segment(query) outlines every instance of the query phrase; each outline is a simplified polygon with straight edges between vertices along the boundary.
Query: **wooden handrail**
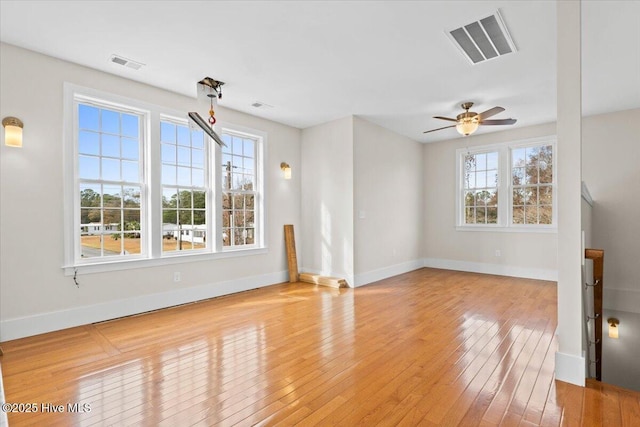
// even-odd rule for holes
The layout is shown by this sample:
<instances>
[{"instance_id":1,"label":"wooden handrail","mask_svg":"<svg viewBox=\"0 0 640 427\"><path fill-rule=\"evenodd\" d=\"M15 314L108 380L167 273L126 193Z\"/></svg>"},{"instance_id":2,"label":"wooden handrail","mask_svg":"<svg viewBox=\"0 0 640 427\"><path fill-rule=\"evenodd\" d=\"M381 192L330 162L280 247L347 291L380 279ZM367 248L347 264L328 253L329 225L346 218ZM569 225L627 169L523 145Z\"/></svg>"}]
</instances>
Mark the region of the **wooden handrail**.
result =
<instances>
[{"instance_id":1,"label":"wooden handrail","mask_svg":"<svg viewBox=\"0 0 640 427\"><path fill-rule=\"evenodd\" d=\"M604 250L596 249L585 249L585 258L593 260L593 277L594 283L593 287L594 295L594 315L595 319L594 326L594 334L596 379L601 382L602 350L602 326L603 304L603 274Z\"/></svg>"}]
</instances>

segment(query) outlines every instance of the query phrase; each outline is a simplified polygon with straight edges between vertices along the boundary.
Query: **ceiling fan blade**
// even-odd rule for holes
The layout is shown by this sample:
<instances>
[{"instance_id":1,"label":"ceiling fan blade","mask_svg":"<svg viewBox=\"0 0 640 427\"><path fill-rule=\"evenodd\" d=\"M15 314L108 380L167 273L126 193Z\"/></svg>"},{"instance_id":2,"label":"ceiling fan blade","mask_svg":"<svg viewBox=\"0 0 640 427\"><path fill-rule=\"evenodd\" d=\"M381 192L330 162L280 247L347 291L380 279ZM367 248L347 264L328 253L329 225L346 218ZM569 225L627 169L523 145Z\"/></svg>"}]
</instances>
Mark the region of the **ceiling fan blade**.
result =
<instances>
[{"instance_id":1,"label":"ceiling fan blade","mask_svg":"<svg viewBox=\"0 0 640 427\"><path fill-rule=\"evenodd\" d=\"M488 120L484 120L480 122L480 125L512 125L516 123L518 119L513 119L509 118L511 119L506 119Z\"/></svg>"},{"instance_id":2,"label":"ceiling fan blade","mask_svg":"<svg viewBox=\"0 0 640 427\"><path fill-rule=\"evenodd\" d=\"M450 125L452 126L448 126L440 128L434 129L428 131L422 132L424 133L428 133L444 129L455 127L457 125Z\"/></svg>"},{"instance_id":3,"label":"ceiling fan blade","mask_svg":"<svg viewBox=\"0 0 640 427\"><path fill-rule=\"evenodd\" d=\"M433 118L444 120L455 122L457 122L457 119L450 118L439 116L434 116Z\"/></svg>"},{"instance_id":4,"label":"ceiling fan blade","mask_svg":"<svg viewBox=\"0 0 640 427\"><path fill-rule=\"evenodd\" d=\"M478 115L481 121L485 118L487 118L495 115L503 111L505 111L506 110L502 107L497 106L497 107L492 108Z\"/></svg>"}]
</instances>

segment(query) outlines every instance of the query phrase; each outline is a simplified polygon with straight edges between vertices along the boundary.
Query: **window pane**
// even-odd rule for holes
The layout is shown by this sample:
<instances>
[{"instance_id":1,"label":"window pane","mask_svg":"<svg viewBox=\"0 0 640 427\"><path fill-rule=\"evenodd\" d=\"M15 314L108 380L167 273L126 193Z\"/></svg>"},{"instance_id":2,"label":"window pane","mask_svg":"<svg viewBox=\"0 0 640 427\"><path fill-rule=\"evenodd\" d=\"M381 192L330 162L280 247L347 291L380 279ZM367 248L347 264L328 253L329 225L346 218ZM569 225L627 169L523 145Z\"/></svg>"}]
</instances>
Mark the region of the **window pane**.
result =
<instances>
[{"instance_id":1,"label":"window pane","mask_svg":"<svg viewBox=\"0 0 640 427\"><path fill-rule=\"evenodd\" d=\"M176 125L166 122L161 122L161 142L166 142L174 144L176 143Z\"/></svg>"},{"instance_id":2,"label":"window pane","mask_svg":"<svg viewBox=\"0 0 640 427\"><path fill-rule=\"evenodd\" d=\"M231 225L231 211L229 210L225 210L223 211L222 220L222 226L225 227L230 227Z\"/></svg>"},{"instance_id":3,"label":"window pane","mask_svg":"<svg viewBox=\"0 0 640 427\"><path fill-rule=\"evenodd\" d=\"M475 193L472 191L465 191L464 202L465 200L465 206L474 206L475 204Z\"/></svg>"},{"instance_id":4,"label":"window pane","mask_svg":"<svg viewBox=\"0 0 640 427\"><path fill-rule=\"evenodd\" d=\"M178 167L177 170L178 174L177 179L177 184L183 186L191 186L191 169L186 167Z\"/></svg>"},{"instance_id":5,"label":"window pane","mask_svg":"<svg viewBox=\"0 0 640 427\"><path fill-rule=\"evenodd\" d=\"M192 169L192 185L195 187L205 187L204 170L200 169Z\"/></svg>"},{"instance_id":6,"label":"window pane","mask_svg":"<svg viewBox=\"0 0 640 427\"><path fill-rule=\"evenodd\" d=\"M110 181L119 181L121 177L120 168L120 161L115 159L102 158L102 179Z\"/></svg>"},{"instance_id":7,"label":"window pane","mask_svg":"<svg viewBox=\"0 0 640 427\"><path fill-rule=\"evenodd\" d=\"M123 192L123 206L127 208L141 208L141 200L140 187L128 186L129 187L124 187Z\"/></svg>"},{"instance_id":8,"label":"window pane","mask_svg":"<svg viewBox=\"0 0 640 427\"><path fill-rule=\"evenodd\" d=\"M100 153L99 134L94 132L80 131L79 135L78 144L78 150L80 154L84 154L99 155Z\"/></svg>"},{"instance_id":9,"label":"window pane","mask_svg":"<svg viewBox=\"0 0 640 427\"><path fill-rule=\"evenodd\" d=\"M486 208L482 207L478 207L476 210L476 222L481 224L486 223Z\"/></svg>"},{"instance_id":10,"label":"window pane","mask_svg":"<svg viewBox=\"0 0 640 427\"><path fill-rule=\"evenodd\" d=\"M487 175L485 171L481 171L476 173L476 187L479 188L486 188L487 186Z\"/></svg>"},{"instance_id":11,"label":"window pane","mask_svg":"<svg viewBox=\"0 0 640 427\"><path fill-rule=\"evenodd\" d=\"M99 109L95 107L83 104L79 104L78 109L79 128L81 129L97 131L99 130Z\"/></svg>"},{"instance_id":12,"label":"window pane","mask_svg":"<svg viewBox=\"0 0 640 427\"><path fill-rule=\"evenodd\" d=\"M194 191L193 194L193 207L197 209L205 209L206 207L206 192L202 191Z\"/></svg>"},{"instance_id":13,"label":"window pane","mask_svg":"<svg viewBox=\"0 0 640 427\"><path fill-rule=\"evenodd\" d=\"M492 224L497 224L498 214L498 212L497 207L488 207L486 210L487 223Z\"/></svg>"},{"instance_id":14,"label":"window pane","mask_svg":"<svg viewBox=\"0 0 640 427\"><path fill-rule=\"evenodd\" d=\"M242 138L234 136L232 140L232 153L235 155L241 156L243 152L243 142Z\"/></svg>"},{"instance_id":15,"label":"window pane","mask_svg":"<svg viewBox=\"0 0 640 427\"><path fill-rule=\"evenodd\" d=\"M512 173L512 184L515 185L523 185L525 182L525 168L521 167L517 167L519 168L513 168Z\"/></svg>"},{"instance_id":16,"label":"window pane","mask_svg":"<svg viewBox=\"0 0 640 427\"><path fill-rule=\"evenodd\" d=\"M536 224L538 223L537 212L537 206L526 206L525 209L525 223L528 224Z\"/></svg>"},{"instance_id":17,"label":"window pane","mask_svg":"<svg viewBox=\"0 0 640 427\"><path fill-rule=\"evenodd\" d=\"M244 199L244 195L240 194L238 194L233 196L233 208L236 209L244 209L244 204L245 200Z\"/></svg>"},{"instance_id":18,"label":"window pane","mask_svg":"<svg viewBox=\"0 0 640 427\"><path fill-rule=\"evenodd\" d=\"M244 211L240 210L234 210L233 213L233 225L236 227L242 227L245 225L244 221L245 217L244 215Z\"/></svg>"},{"instance_id":19,"label":"window pane","mask_svg":"<svg viewBox=\"0 0 640 427\"><path fill-rule=\"evenodd\" d=\"M88 234L81 235L81 258L87 258L102 257L102 235Z\"/></svg>"},{"instance_id":20,"label":"window pane","mask_svg":"<svg viewBox=\"0 0 640 427\"><path fill-rule=\"evenodd\" d=\"M222 233L223 242L223 246L230 246L231 238L231 232L229 228L223 228Z\"/></svg>"},{"instance_id":21,"label":"window pane","mask_svg":"<svg viewBox=\"0 0 640 427\"><path fill-rule=\"evenodd\" d=\"M182 190L180 191L179 202L179 206L177 206L181 209L190 208L192 207L192 192L188 190Z\"/></svg>"},{"instance_id":22,"label":"window pane","mask_svg":"<svg viewBox=\"0 0 640 427\"><path fill-rule=\"evenodd\" d=\"M165 143L161 144L162 150L161 149L162 163L176 164L176 146L171 144L163 144Z\"/></svg>"},{"instance_id":23,"label":"window pane","mask_svg":"<svg viewBox=\"0 0 640 427\"><path fill-rule=\"evenodd\" d=\"M467 172L465 175L465 188L475 188L476 186L476 176L475 172Z\"/></svg>"},{"instance_id":24,"label":"window pane","mask_svg":"<svg viewBox=\"0 0 640 427\"><path fill-rule=\"evenodd\" d=\"M103 134L102 137L102 155L112 157L120 157L120 140L118 136Z\"/></svg>"},{"instance_id":25,"label":"window pane","mask_svg":"<svg viewBox=\"0 0 640 427\"><path fill-rule=\"evenodd\" d=\"M177 210L173 209L166 209L164 210L163 211L163 226L173 225L177 225Z\"/></svg>"},{"instance_id":26,"label":"window pane","mask_svg":"<svg viewBox=\"0 0 640 427\"><path fill-rule=\"evenodd\" d=\"M191 133L191 137L192 147L197 148L203 148L204 146L204 132L200 130L192 130Z\"/></svg>"},{"instance_id":27,"label":"window pane","mask_svg":"<svg viewBox=\"0 0 640 427\"><path fill-rule=\"evenodd\" d=\"M98 184L90 185L92 184L84 184L80 186L80 207L101 207L101 186Z\"/></svg>"},{"instance_id":28,"label":"window pane","mask_svg":"<svg viewBox=\"0 0 640 427\"><path fill-rule=\"evenodd\" d=\"M472 207L468 208L465 208L465 223L469 224L473 224L476 222L475 219L475 208L470 208Z\"/></svg>"},{"instance_id":29,"label":"window pane","mask_svg":"<svg viewBox=\"0 0 640 427\"><path fill-rule=\"evenodd\" d=\"M138 161L122 161L122 180L129 182L139 182L139 178Z\"/></svg>"},{"instance_id":30,"label":"window pane","mask_svg":"<svg viewBox=\"0 0 640 427\"><path fill-rule=\"evenodd\" d=\"M549 205L553 204L552 203L552 196L553 188L550 186L542 186L539 188L539 192L540 200L539 199L540 204Z\"/></svg>"},{"instance_id":31,"label":"window pane","mask_svg":"<svg viewBox=\"0 0 640 427\"><path fill-rule=\"evenodd\" d=\"M514 206L513 211L513 224L524 224L524 207L522 206Z\"/></svg>"},{"instance_id":32,"label":"window pane","mask_svg":"<svg viewBox=\"0 0 640 427\"><path fill-rule=\"evenodd\" d=\"M475 156L475 169L478 170L486 170L487 160L486 162L487 156L486 154L478 154L476 155Z\"/></svg>"},{"instance_id":33,"label":"window pane","mask_svg":"<svg viewBox=\"0 0 640 427\"><path fill-rule=\"evenodd\" d=\"M512 167L523 167L525 166L526 152L525 148L518 148L512 150Z\"/></svg>"},{"instance_id":34,"label":"window pane","mask_svg":"<svg viewBox=\"0 0 640 427\"><path fill-rule=\"evenodd\" d=\"M97 157L79 156L79 172L78 174L80 179L98 179L100 175L100 165L99 158Z\"/></svg>"},{"instance_id":35,"label":"window pane","mask_svg":"<svg viewBox=\"0 0 640 427\"><path fill-rule=\"evenodd\" d=\"M193 214L193 218L194 224L198 225L202 225L206 224L206 212L203 210L194 210Z\"/></svg>"},{"instance_id":36,"label":"window pane","mask_svg":"<svg viewBox=\"0 0 640 427\"><path fill-rule=\"evenodd\" d=\"M204 168L204 150L194 149L191 152L192 160L191 158L192 163L192 167L199 168Z\"/></svg>"},{"instance_id":37,"label":"window pane","mask_svg":"<svg viewBox=\"0 0 640 427\"><path fill-rule=\"evenodd\" d=\"M133 138L137 139L139 135L139 120L137 116L132 115L123 113L121 116L122 131L122 135Z\"/></svg>"},{"instance_id":38,"label":"window pane","mask_svg":"<svg viewBox=\"0 0 640 427\"><path fill-rule=\"evenodd\" d=\"M165 188L164 190L163 188L163 207L168 208L168 207L175 208L177 207L177 191L174 189L169 189Z\"/></svg>"},{"instance_id":39,"label":"window pane","mask_svg":"<svg viewBox=\"0 0 640 427\"><path fill-rule=\"evenodd\" d=\"M185 126L177 126L177 141L178 145L185 146L189 147L191 145L190 140L190 133L189 129Z\"/></svg>"},{"instance_id":40,"label":"window pane","mask_svg":"<svg viewBox=\"0 0 640 427\"><path fill-rule=\"evenodd\" d=\"M487 153L487 169L490 170L497 170L498 168L498 154L497 152L493 152L491 153Z\"/></svg>"},{"instance_id":41,"label":"window pane","mask_svg":"<svg viewBox=\"0 0 640 427\"><path fill-rule=\"evenodd\" d=\"M191 151L189 148L181 147L177 147L178 159L177 164L183 166L191 166L191 162L190 157Z\"/></svg>"},{"instance_id":42,"label":"window pane","mask_svg":"<svg viewBox=\"0 0 640 427\"><path fill-rule=\"evenodd\" d=\"M139 158L139 148L138 141L133 139L127 138L121 138L122 148L122 157L127 159L138 160Z\"/></svg>"},{"instance_id":43,"label":"window pane","mask_svg":"<svg viewBox=\"0 0 640 427\"><path fill-rule=\"evenodd\" d=\"M552 224L552 215L553 211L551 205L543 205L539 207L538 211L539 215L539 223L542 224Z\"/></svg>"},{"instance_id":44,"label":"window pane","mask_svg":"<svg viewBox=\"0 0 640 427\"><path fill-rule=\"evenodd\" d=\"M191 225L192 223L192 211L190 210L180 210L178 211L179 219L179 224L184 225Z\"/></svg>"},{"instance_id":45,"label":"window pane","mask_svg":"<svg viewBox=\"0 0 640 427\"><path fill-rule=\"evenodd\" d=\"M118 134L120 133L120 114L114 111L103 109L101 111L101 131L105 133Z\"/></svg>"},{"instance_id":46,"label":"window pane","mask_svg":"<svg viewBox=\"0 0 640 427\"><path fill-rule=\"evenodd\" d=\"M94 224L102 224L102 216L101 209L81 209L81 225ZM96 229L93 227L89 227L82 230L82 234L95 234L101 230L100 228Z\"/></svg>"},{"instance_id":47,"label":"window pane","mask_svg":"<svg viewBox=\"0 0 640 427\"><path fill-rule=\"evenodd\" d=\"M176 185L176 167L167 165L163 165L162 168L162 184L165 185Z\"/></svg>"},{"instance_id":48,"label":"window pane","mask_svg":"<svg viewBox=\"0 0 640 427\"><path fill-rule=\"evenodd\" d=\"M140 234L132 233L125 233L124 236L124 243L123 241L125 251L124 255L133 254L137 254L141 253L141 245L140 238L135 236Z\"/></svg>"},{"instance_id":49,"label":"window pane","mask_svg":"<svg viewBox=\"0 0 640 427\"><path fill-rule=\"evenodd\" d=\"M121 231L122 227L122 211L119 209L113 209L107 208L103 210L103 224L106 232L115 231Z\"/></svg>"}]
</instances>

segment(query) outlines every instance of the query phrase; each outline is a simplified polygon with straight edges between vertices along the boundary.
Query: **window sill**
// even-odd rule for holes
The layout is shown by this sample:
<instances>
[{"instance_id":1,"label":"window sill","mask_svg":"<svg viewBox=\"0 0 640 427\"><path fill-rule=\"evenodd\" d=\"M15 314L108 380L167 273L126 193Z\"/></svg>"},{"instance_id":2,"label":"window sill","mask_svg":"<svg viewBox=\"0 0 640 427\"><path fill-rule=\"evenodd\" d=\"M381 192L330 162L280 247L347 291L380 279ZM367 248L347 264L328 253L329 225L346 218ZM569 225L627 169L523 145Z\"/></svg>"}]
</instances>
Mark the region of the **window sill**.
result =
<instances>
[{"instance_id":1,"label":"window sill","mask_svg":"<svg viewBox=\"0 0 640 427\"><path fill-rule=\"evenodd\" d=\"M77 270L77 274L86 274L135 269L186 263L206 261L221 259L264 254L268 253L268 248L263 247L260 248L224 250L223 252L209 253L185 254L178 254L156 258L133 259L113 261L67 265L63 266L65 276L73 276Z\"/></svg>"},{"instance_id":2,"label":"window sill","mask_svg":"<svg viewBox=\"0 0 640 427\"><path fill-rule=\"evenodd\" d=\"M455 227L456 231L487 232L496 232L519 233L546 233L557 234L557 226L517 226L485 225L459 225Z\"/></svg>"}]
</instances>

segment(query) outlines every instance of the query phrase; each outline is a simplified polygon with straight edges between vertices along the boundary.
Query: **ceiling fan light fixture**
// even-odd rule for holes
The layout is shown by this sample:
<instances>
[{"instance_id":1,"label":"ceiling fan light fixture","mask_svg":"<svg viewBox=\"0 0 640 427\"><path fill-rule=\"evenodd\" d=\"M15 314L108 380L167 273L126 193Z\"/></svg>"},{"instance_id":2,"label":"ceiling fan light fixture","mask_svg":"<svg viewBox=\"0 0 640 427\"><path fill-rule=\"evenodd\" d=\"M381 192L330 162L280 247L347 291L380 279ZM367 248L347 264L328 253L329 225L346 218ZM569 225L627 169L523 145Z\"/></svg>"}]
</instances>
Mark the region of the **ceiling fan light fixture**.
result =
<instances>
[{"instance_id":1,"label":"ceiling fan light fixture","mask_svg":"<svg viewBox=\"0 0 640 427\"><path fill-rule=\"evenodd\" d=\"M471 119L464 119L460 121L456 124L456 129L462 136L467 136L475 132L478 128L479 124L477 120Z\"/></svg>"}]
</instances>

